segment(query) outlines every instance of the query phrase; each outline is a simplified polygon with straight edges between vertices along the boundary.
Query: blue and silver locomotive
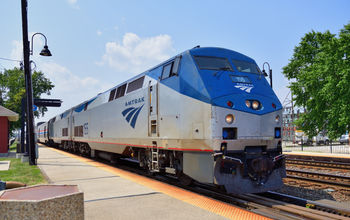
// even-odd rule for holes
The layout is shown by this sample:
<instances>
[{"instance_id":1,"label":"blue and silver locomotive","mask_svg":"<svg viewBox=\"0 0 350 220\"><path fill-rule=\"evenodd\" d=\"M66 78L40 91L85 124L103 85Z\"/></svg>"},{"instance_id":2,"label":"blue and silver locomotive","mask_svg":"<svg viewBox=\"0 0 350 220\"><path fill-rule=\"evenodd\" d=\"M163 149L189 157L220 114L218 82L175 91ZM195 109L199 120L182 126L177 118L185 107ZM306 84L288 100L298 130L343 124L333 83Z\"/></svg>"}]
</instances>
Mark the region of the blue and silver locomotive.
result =
<instances>
[{"instance_id":1,"label":"blue and silver locomotive","mask_svg":"<svg viewBox=\"0 0 350 220\"><path fill-rule=\"evenodd\" d=\"M281 104L254 60L235 51L221 48L204 48L196 47L180 54L141 74L106 91L68 110L39 126L39 141L57 145L65 149L94 157L101 157L112 161L122 157L137 160L140 166L154 173L167 173L175 175L184 183L189 183L193 180L203 183L224 187L228 193L254 193L277 189L283 185L282 179L285 175L285 168L281 145L282 108Z\"/></svg>"}]
</instances>

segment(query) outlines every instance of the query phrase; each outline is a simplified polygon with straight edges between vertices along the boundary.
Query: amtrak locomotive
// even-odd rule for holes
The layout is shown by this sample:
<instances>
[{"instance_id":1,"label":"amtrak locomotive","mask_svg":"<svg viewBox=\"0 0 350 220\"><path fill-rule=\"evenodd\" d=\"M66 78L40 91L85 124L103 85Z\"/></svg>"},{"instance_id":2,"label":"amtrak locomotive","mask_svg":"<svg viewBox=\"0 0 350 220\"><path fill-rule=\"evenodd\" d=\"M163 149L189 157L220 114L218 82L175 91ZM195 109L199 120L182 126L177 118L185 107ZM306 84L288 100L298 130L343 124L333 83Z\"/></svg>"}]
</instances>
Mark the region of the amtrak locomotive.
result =
<instances>
[{"instance_id":1,"label":"amtrak locomotive","mask_svg":"<svg viewBox=\"0 0 350 220\"><path fill-rule=\"evenodd\" d=\"M221 48L205 48L195 47L176 56L155 67L92 98L70 109L38 126L39 141L58 146L68 150L93 157L100 157L113 161L119 158L129 158L138 162L140 166L152 173L166 173L176 175L183 183L189 184L192 180L225 188L228 193L255 193L278 189L283 185L282 179L285 175L285 166L281 146L282 108L281 104L254 60L238 52Z\"/></svg>"}]
</instances>

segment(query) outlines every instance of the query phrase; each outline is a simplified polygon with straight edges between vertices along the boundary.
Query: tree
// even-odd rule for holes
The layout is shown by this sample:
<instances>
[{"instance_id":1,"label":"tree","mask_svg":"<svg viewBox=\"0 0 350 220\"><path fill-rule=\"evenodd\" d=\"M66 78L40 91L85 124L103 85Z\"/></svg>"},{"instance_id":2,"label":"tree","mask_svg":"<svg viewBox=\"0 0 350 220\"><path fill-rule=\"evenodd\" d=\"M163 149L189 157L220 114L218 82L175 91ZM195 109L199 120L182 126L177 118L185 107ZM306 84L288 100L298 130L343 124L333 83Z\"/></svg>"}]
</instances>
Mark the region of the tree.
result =
<instances>
[{"instance_id":1,"label":"tree","mask_svg":"<svg viewBox=\"0 0 350 220\"><path fill-rule=\"evenodd\" d=\"M23 71L17 68L10 70L5 70L4 72L0 72L0 105L1 105L21 115L22 110L21 107L21 101L25 96L25 80ZM32 75L33 98L40 98L41 95L44 94L50 95L50 92L54 86L50 80L44 76L44 74L40 71L35 71ZM39 114L43 116L47 109L46 107L39 107L38 111L34 112L34 116L39 117ZM10 129L11 133L14 129L20 128L20 121L18 121L10 124Z\"/></svg>"},{"instance_id":2,"label":"tree","mask_svg":"<svg viewBox=\"0 0 350 220\"><path fill-rule=\"evenodd\" d=\"M340 32L338 36L332 34L328 31L323 33L312 31L304 36L298 46L295 47L293 55L288 65L283 68L283 74L291 81L290 88L294 97L295 105L305 109L306 112L296 121L296 125L304 131L310 136L314 136L321 131L327 131L330 138L335 139L349 130L350 126L350 22Z\"/></svg>"}]
</instances>

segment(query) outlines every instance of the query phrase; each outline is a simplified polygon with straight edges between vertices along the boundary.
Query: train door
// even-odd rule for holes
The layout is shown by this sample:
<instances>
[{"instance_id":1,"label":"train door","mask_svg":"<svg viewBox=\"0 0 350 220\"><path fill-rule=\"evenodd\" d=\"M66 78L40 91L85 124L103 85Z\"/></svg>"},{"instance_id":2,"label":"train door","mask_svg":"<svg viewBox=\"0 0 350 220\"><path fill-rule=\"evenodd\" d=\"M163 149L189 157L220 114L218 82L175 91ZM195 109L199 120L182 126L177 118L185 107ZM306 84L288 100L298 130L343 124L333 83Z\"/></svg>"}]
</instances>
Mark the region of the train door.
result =
<instances>
[{"instance_id":1,"label":"train door","mask_svg":"<svg viewBox=\"0 0 350 220\"><path fill-rule=\"evenodd\" d=\"M152 81L149 81L148 90L148 102L149 106L148 115L148 136L152 137L156 137L159 136L159 132L158 123L159 125L158 118L158 89L159 91L158 81L157 83L152 85L151 82Z\"/></svg>"}]
</instances>

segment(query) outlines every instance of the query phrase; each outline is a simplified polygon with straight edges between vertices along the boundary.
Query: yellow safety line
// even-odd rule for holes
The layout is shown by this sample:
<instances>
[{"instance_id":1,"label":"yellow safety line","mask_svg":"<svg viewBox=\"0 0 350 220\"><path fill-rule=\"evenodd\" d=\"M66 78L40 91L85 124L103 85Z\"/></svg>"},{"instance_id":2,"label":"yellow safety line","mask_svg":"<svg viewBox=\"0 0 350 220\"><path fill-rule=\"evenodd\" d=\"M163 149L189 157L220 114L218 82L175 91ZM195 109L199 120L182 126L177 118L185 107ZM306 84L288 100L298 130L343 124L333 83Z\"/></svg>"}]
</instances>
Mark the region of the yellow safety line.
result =
<instances>
[{"instance_id":1,"label":"yellow safety line","mask_svg":"<svg viewBox=\"0 0 350 220\"><path fill-rule=\"evenodd\" d=\"M173 186L148 178L126 171L98 162L69 153L57 149L51 148L50 149L60 153L79 160L83 162L101 169L119 176L137 183L148 187L180 200L211 212L230 219L269 219L269 218L253 213L226 203L222 202L203 196L197 194L177 187Z\"/></svg>"}]
</instances>

